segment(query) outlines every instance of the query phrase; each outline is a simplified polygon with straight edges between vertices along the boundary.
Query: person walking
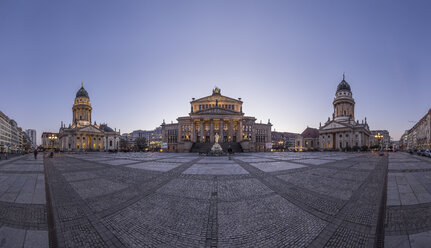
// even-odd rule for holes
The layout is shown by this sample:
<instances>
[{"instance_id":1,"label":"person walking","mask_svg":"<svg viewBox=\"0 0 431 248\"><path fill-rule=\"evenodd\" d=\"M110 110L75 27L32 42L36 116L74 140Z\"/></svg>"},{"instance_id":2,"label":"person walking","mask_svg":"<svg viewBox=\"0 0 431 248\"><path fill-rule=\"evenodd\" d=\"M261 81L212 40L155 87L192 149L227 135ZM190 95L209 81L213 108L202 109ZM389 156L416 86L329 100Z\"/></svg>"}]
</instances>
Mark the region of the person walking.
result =
<instances>
[{"instance_id":1,"label":"person walking","mask_svg":"<svg viewBox=\"0 0 431 248\"><path fill-rule=\"evenodd\" d=\"M231 146L228 147L228 152L229 160L231 160L231 156L233 151L232 150Z\"/></svg>"},{"instance_id":2,"label":"person walking","mask_svg":"<svg viewBox=\"0 0 431 248\"><path fill-rule=\"evenodd\" d=\"M36 148L34 151L34 158L36 161L38 153L37 149Z\"/></svg>"}]
</instances>

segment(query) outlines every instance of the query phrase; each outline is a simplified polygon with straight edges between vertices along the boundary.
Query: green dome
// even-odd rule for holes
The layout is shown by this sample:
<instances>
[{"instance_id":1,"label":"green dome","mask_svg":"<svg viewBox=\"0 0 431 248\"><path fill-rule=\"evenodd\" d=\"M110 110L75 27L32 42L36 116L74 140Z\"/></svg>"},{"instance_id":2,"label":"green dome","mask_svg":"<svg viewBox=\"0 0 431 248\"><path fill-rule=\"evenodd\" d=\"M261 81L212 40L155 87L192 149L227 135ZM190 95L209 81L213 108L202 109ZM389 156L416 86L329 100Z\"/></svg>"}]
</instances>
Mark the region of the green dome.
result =
<instances>
[{"instance_id":1,"label":"green dome","mask_svg":"<svg viewBox=\"0 0 431 248\"><path fill-rule=\"evenodd\" d=\"M84 97L89 98L88 92L85 90L83 86L78 90L78 92L76 94L76 98L80 97Z\"/></svg>"}]
</instances>

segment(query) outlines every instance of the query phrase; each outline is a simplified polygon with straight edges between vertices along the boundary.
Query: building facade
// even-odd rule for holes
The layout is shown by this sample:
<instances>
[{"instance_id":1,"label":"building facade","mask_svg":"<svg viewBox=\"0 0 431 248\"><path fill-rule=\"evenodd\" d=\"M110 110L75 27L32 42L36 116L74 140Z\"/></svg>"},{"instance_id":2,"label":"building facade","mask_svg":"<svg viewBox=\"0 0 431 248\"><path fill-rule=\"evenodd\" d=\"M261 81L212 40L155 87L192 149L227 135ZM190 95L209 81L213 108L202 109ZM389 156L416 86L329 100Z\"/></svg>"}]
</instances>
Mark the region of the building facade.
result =
<instances>
[{"instance_id":1,"label":"building facade","mask_svg":"<svg viewBox=\"0 0 431 248\"><path fill-rule=\"evenodd\" d=\"M271 132L272 142L272 149L276 151L292 150L295 146L295 138L301 134L296 133L284 132L279 132L273 131Z\"/></svg>"},{"instance_id":2,"label":"building facade","mask_svg":"<svg viewBox=\"0 0 431 248\"><path fill-rule=\"evenodd\" d=\"M127 150L134 150L135 145L135 141L139 138L145 138L147 145L148 150L153 151L157 151L161 149L162 139L162 127L158 127L152 130L136 130L130 133L125 133L121 135L121 139L122 139L124 143L123 143Z\"/></svg>"},{"instance_id":3,"label":"building facade","mask_svg":"<svg viewBox=\"0 0 431 248\"><path fill-rule=\"evenodd\" d=\"M26 141L23 133L22 128L20 128L15 120L11 119L0 110L0 153L18 153L26 150L27 144L24 142Z\"/></svg>"},{"instance_id":4,"label":"building facade","mask_svg":"<svg viewBox=\"0 0 431 248\"><path fill-rule=\"evenodd\" d=\"M390 147L391 147L391 138L388 130L373 130L371 131L370 142L370 147L376 147L382 145L383 148L386 149ZM376 137L376 135L380 135L383 136L380 142Z\"/></svg>"},{"instance_id":5,"label":"building facade","mask_svg":"<svg viewBox=\"0 0 431 248\"><path fill-rule=\"evenodd\" d=\"M42 144L41 144L44 149L55 149L59 148L59 138L58 140L59 135L58 133L48 132L43 132L41 136Z\"/></svg>"},{"instance_id":6,"label":"building facade","mask_svg":"<svg viewBox=\"0 0 431 248\"><path fill-rule=\"evenodd\" d=\"M408 144L409 130L406 130L400 138L399 143L399 149L402 150L407 150L408 148Z\"/></svg>"},{"instance_id":7,"label":"building facade","mask_svg":"<svg viewBox=\"0 0 431 248\"><path fill-rule=\"evenodd\" d=\"M37 146L37 143L36 139L37 135L36 130L32 129L28 129L25 131L31 142L34 148L35 147Z\"/></svg>"},{"instance_id":8,"label":"building facade","mask_svg":"<svg viewBox=\"0 0 431 248\"><path fill-rule=\"evenodd\" d=\"M88 92L82 86L76 94L76 95L72 109L73 113L72 123L67 127L62 123L58 134L59 146L60 150L65 151L117 151L119 147L120 132L112 129L106 124L102 124L98 125L95 121L92 125L92 108Z\"/></svg>"},{"instance_id":9,"label":"building facade","mask_svg":"<svg viewBox=\"0 0 431 248\"><path fill-rule=\"evenodd\" d=\"M332 119L328 118L324 125L319 127L319 136L320 149L325 150L342 150L351 147L356 147L369 146L369 140L371 133L366 118L360 124L359 120L355 120L355 102L352 96L351 86L345 81L344 73L343 76L343 80L338 84L333 103L334 111Z\"/></svg>"},{"instance_id":10,"label":"building facade","mask_svg":"<svg viewBox=\"0 0 431 248\"><path fill-rule=\"evenodd\" d=\"M401 137L400 144L403 144L404 149L431 149L431 109L429 109L427 113L409 130L407 130L405 134Z\"/></svg>"},{"instance_id":11,"label":"building facade","mask_svg":"<svg viewBox=\"0 0 431 248\"><path fill-rule=\"evenodd\" d=\"M295 141L295 150L298 151L312 151L319 150L319 130L315 128L313 128L307 127L301 134L296 136Z\"/></svg>"},{"instance_id":12,"label":"building facade","mask_svg":"<svg viewBox=\"0 0 431 248\"><path fill-rule=\"evenodd\" d=\"M189 116L179 117L176 123L166 124L163 120L162 127L162 132L163 146L164 150L170 152L182 152L197 151L197 148L209 147L211 146L202 144L211 144L215 142L215 135L218 134L219 140L223 148L229 145L236 147L243 151L267 151L271 145L271 123L256 123L256 118L244 115L242 108L242 103L241 98L235 99L221 95L221 90L218 88L214 88L212 95L198 99L192 98Z\"/></svg>"}]
</instances>

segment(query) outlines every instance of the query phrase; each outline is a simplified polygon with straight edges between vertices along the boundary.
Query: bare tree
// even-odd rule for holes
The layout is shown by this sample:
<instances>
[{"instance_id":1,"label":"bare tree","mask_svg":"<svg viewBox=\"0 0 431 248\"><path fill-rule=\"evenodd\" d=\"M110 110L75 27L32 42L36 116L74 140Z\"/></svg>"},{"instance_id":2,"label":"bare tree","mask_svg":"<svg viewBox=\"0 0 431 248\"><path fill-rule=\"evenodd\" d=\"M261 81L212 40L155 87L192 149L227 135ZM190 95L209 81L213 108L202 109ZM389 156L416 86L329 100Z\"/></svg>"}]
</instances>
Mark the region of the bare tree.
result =
<instances>
[{"instance_id":1,"label":"bare tree","mask_svg":"<svg viewBox=\"0 0 431 248\"><path fill-rule=\"evenodd\" d=\"M144 151L147 147L147 141L145 137L139 137L141 138L136 138L135 141L135 146L138 151Z\"/></svg>"}]
</instances>

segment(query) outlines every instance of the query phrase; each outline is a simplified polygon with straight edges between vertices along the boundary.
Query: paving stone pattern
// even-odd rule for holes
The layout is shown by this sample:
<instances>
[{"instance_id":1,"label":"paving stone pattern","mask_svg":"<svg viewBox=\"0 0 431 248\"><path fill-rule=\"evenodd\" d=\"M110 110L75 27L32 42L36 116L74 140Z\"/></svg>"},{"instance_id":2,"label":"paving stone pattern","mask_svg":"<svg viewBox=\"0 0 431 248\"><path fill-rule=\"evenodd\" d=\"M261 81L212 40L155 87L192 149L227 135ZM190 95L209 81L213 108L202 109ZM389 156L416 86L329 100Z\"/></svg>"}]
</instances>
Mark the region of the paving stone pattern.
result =
<instances>
[{"instance_id":1,"label":"paving stone pattern","mask_svg":"<svg viewBox=\"0 0 431 248\"><path fill-rule=\"evenodd\" d=\"M231 161L226 157L204 157L192 154L129 153L124 154L89 153L64 155L51 159L46 159L45 163L54 220L55 234L58 247L275 247L370 246L374 241L383 182L379 178L383 176L385 158L367 154L323 153L263 153L235 155Z\"/></svg>"},{"instance_id":2,"label":"paving stone pattern","mask_svg":"<svg viewBox=\"0 0 431 248\"><path fill-rule=\"evenodd\" d=\"M400 154L385 156L361 153L261 153L237 154L230 160L226 157L207 157L193 154L139 153L109 153L63 154L37 162L31 160L31 156L0 164L0 243L10 247L48 247L48 230L50 230L51 247L371 247L376 245L377 234L385 231L387 247L420 247L431 242L431 201L429 197L431 172L428 160ZM387 189L384 181L388 172ZM48 180L45 189L45 175Z\"/></svg>"},{"instance_id":3,"label":"paving stone pattern","mask_svg":"<svg viewBox=\"0 0 431 248\"><path fill-rule=\"evenodd\" d=\"M389 155L389 168L387 194L388 194L385 221L385 235L386 233L385 243L389 247L431 247L431 159L405 153L395 153Z\"/></svg>"},{"instance_id":4,"label":"paving stone pattern","mask_svg":"<svg viewBox=\"0 0 431 248\"><path fill-rule=\"evenodd\" d=\"M32 155L26 155L7 160L0 160L0 247L38 247L42 248L49 247L47 214L45 188L45 183L43 161L43 156L40 154L36 160Z\"/></svg>"}]
</instances>

